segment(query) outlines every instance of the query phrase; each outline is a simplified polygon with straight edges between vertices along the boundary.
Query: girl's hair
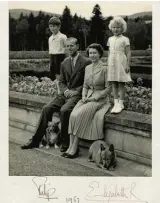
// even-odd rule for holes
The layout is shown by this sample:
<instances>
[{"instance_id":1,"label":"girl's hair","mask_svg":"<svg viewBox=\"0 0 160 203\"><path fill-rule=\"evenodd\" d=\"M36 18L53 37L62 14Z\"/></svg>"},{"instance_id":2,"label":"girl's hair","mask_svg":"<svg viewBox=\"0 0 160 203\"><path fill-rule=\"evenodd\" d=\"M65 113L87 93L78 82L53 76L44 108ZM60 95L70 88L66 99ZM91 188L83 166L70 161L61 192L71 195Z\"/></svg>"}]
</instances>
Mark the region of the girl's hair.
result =
<instances>
[{"instance_id":1,"label":"girl's hair","mask_svg":"<svg viewBox=\"0 0 160 203\"><path fill-rule=\"evenodd\" d=\"M121 26L122 29L122 33L126 32L127 28L127 24L126 21L121 17L117 16L115 17L110 21L109 26L109 28L111 31L113 24L117 24Z\"/></svg>"},{"instance_id":2,"label":"girl's hair","mask_svg":"<svg viewBox=\"0 0 160 203\"><path fill-rule=\"evenodd\" d=\"M97 50L100 56L100 59L103 55L103 53L104 51L101 45L96 43L92 43L94 44L89 45L86 51L88 56L89 56L89 50L90 48L95 49Z\"/></svg>"}]
</instances>

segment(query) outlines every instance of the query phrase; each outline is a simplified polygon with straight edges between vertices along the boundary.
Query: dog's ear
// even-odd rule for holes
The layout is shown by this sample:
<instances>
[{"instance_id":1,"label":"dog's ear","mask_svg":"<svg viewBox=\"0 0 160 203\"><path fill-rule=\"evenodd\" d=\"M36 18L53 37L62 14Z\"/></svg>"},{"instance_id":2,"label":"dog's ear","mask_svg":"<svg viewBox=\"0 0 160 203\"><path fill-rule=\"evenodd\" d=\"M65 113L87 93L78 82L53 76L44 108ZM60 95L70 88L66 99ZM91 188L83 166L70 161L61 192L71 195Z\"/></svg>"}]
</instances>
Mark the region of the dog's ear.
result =
<instances>
[{"instance_id":1,"label":"dog's ear","mask_svg":"<svg viewBox=\"0 0 160 203\"><path fill-rule=\"evenodd\" d=\"M52 128L55 133L58 133L59 132L59 128L57 124L54 126L52 127L54 128Z\"/></svg>"},{"instance_id":2,"label":"dog's ear","mask_svg":"<svg viewBox=\"0 0 160 203\"><path fill-rule=\"evenodd\" d=\"M57 127L60 123L60 121L56 122L56 123Z\"/></svg>"},{"instance_id":3,"label":"dog's ear","mask_svg":"<svg viewBox=\"0 0 160 203\"><path fill-rule=\"evenodd\" d=\"M101 151L105 150L105 148L103 144L101 144L100 147Z\"/></svg>"},{"instance_id":4,"label":"dog's ear","mask_svg":"<svg viewBox=\"0 0 160 203\"><path fill-rule=\"evenodd\" d=\"M114 150L114 145L112 143L109 147L109 151L113 152Z\"/></svg>"}]
</instances>

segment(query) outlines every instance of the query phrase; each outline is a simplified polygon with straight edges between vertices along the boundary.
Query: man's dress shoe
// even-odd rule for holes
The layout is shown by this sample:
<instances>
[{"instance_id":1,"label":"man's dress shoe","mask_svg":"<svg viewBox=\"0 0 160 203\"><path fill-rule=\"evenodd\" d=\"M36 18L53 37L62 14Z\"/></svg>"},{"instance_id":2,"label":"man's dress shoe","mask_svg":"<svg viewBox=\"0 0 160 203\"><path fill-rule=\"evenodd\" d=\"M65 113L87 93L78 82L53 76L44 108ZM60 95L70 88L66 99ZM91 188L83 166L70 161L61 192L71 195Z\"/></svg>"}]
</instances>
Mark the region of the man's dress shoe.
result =
<instances>
[{"instance_id":1,"label":"man's dress shoe","mask_svg":"<svg viewBox=\"0 0 160 203\"><path fill-rule=\"evenodd\" d=\"M30 149L34 148L39 147L37 144L33 143L32 139L31 141L30 139L29 142L21 146L21 149Z\"/></svg>"}]
</instances>

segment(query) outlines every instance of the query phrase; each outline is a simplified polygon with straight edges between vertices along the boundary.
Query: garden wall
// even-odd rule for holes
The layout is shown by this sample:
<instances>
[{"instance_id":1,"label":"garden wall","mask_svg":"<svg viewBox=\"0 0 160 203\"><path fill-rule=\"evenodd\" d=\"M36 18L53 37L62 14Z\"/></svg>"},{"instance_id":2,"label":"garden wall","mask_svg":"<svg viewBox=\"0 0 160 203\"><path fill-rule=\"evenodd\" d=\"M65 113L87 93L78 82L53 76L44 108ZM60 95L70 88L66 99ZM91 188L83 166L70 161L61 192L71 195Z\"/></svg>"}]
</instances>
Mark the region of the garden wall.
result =
<instances>
[{"instance_id":1,"label":"garden wall","mask_svg":"<svg viewBox=\"0 0 160 203\"><path fill-rule=\"evenodd\" d=\"M152 153L152 138L151 134L152 130L152 126L151 115L142 114L134 112L128 111L123 111L121 114L115 115L108 113L105 116L105 139L109 144L113 143L117 152L118 156L132 160L149 165L151 165ZM14 127L22 129L22 134L24 129L32 132L34 132L36 126L40 115L41 108L48 102L53 98L48 97L33 95L10 91L9 96L9 124ZM79 144L84 147L89 147L90 143L83 140Z\"/></svg>"}]
</instances>

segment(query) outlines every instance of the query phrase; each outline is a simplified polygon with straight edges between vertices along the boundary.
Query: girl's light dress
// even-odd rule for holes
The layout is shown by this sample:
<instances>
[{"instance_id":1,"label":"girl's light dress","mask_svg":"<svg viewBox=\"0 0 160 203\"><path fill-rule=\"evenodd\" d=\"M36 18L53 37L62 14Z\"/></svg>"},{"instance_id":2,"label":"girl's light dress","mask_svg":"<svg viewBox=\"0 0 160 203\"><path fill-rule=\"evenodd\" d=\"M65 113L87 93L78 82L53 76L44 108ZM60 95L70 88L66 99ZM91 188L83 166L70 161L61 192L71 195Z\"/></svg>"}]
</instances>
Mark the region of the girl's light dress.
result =
<instances>
[{"instance_id":1,"label":"girl's light dress","mask_svg":"<svg viewBox=\"0 0 160 203\"><path fill-rule=\"evenodd\" d=\"M126 37L122 35L118 35L120 36L114 36L110 37L108 41L107 46L109 46L108 66L108 81L126 82L128 82L132 81L130 74L125 72L125 69L128 65L127 58L125 54L125 47L129 45L130 45L129 39Z\"/></svg>"}]
</instances>

